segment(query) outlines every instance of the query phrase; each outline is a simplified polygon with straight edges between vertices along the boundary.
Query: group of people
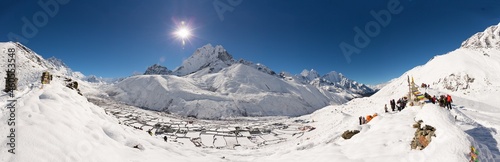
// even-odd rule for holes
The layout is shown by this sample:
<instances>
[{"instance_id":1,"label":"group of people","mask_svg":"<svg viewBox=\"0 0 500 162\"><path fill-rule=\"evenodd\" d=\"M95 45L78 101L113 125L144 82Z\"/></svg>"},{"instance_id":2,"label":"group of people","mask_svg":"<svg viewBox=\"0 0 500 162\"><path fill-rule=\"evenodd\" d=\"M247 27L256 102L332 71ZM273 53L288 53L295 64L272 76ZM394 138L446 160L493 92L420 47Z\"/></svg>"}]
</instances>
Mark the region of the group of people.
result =
<instances>
[{"instance_id":1,"label":"group of people","mask_svg":"<svg viewBox=\"0 0 500 162\"><path fill-rule=\"evenodd\" d=\"M446 95L441 95L438 101L439 101L439 105L442 107L447 108L449 110L453 109L452 108L451 104L453 101L450 95L448 94L449 95L444 96Z\"/></svg>"},{"instance_id":2,"label":"group of people","mask_svg":"<svg viewBox=\"0 0 500 162\"><path fill-rule=\"evenodd\" d=\"M434 104L436 104L436 102L438 102L440 107L442 107L446 108L450 110L452 109L451 103L453 102L452 98L449 94L445 95L441 95L438 100L435 95L431 97L428 93L425 93L424 96L430 101Z\"/></svg>"},{"instance_id":3,"label":"group of people","mask_svg":"<svg viewBox=\"0 0 500 162\"><path fill-rule=\"evenodd\" d=\"M390 103L391 109L393 112L396 111L396 107L398 111L399 111L403 110L406 106L407 105L408 99L407 97L403 97L403 98L398 99L397 103L394 99L390 100ZM387 103L384 108L386 113L389 112L387 105Z\"/></svg>"},{"instance_id":4,"label":"group of people","mask_svg":"<svg viewBox=\"0 0 500 162\"><path fill-rule=\"evenodd\" d=\"M436 96L432 96L432 97L427 93L424 94L424 95L428 100L434 104L436 104L436 102L438 102L440 107L443 107L449 109L447 110L451 110L452 108L451 103L453 102L452 98L449 94L445 95L441 95L439 99L436 98ZM398 111L399 111L403 110L406 106L408 102L408 101L407 97L402 97L404 98L401 98L396 102L394 99L390 100L390 104L392 112L396 111L396 107ZM384 108L384 109L386 113L389 112L387 105L387 103Z\"/></svg>"}]
</instances>

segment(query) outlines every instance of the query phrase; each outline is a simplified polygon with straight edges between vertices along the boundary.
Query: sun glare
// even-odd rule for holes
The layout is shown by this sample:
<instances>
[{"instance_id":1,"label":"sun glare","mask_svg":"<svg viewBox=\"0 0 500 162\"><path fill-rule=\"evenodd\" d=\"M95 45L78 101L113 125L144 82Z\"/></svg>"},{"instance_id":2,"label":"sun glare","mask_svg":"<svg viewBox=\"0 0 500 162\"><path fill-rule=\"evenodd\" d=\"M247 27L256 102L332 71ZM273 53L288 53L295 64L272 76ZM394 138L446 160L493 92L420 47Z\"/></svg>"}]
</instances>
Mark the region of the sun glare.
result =
<instances>
[{"instance_id":1,"label":"sun glare","mask_svg":"<svg viewBox=\"0 0 500 162\"><path fill-rule=\"evenodd\" d=\"M182 39L187 39L191 34L189 30L190 29L185 28L187 27L183 27L179 29L178 29L176 33L177 37L181 38Z\"/></svg>"},{"instance_id":2,"label":"sun glare","mask_svg":"<svg viewBox=\"0 0 500 162\"><path fill-rule=\"evenodd\" d=\"M183 20L179 26L178 26L176 30L173 34L179 39L181 40L183 48L185 46L186 42L186 40L189 40L189 37L192 36L191 30L188 26Z\"/></svg>"}]
</instances>

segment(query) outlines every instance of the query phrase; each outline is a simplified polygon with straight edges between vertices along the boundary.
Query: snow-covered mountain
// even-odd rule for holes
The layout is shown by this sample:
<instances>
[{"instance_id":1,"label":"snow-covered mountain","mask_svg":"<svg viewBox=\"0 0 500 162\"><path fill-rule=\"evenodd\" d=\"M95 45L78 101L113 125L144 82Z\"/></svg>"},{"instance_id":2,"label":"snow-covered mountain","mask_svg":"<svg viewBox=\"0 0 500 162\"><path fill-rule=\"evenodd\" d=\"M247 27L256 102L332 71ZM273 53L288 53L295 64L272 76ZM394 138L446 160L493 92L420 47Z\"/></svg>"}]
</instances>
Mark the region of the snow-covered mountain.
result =
<instances>
[{"instance_id":1,"label":"snow-covered mountain","mask_svg":"<svg viewBox=\"0 0 500 162\"><path fill-rule=\"evenodd\" d=\"M23 86L28 85L34 82L39 83L42 72L47 71L57 76L64 76L74 78L82 78L85 76L79 72L74 72L59 59L53 57L46 60L42 57L27 47L19 43L15 42L5 42L0 44L0 49L3 54L0 57L0 61L2 66L0 72L0 76L2 76L0 83L2 86L5 81L3 77L7 75L5 71L7 63L7 55L6 55L8 48L16 48L16 69L17 67L16 76L18 79L18 86Z\"/></svg>"},{"instance_id":2,"label":"snow-covered mountain","mask_svg":"<svg viewBox=\"0 0 500 162\"><path fill-rule=\"evenodd\" d=\"M299 84L294 82L288 82L278 77L264 73L252 67L242 64L234 64L216 73L209 74L205 74L206 70L202 70L187 76L181 77L173 75L153 75L135 76L128 78L117 84L107 92L112 97L123 102L140 107L162 111L166 111L186 116L193 116L201 118L224 118L242 116L297 116L310 113L322 107L332 104L341 104L347 102L351 94L343 93L330 93L317 88L315 86Z\"/></svg>"},{"instance_id":3,"label":"snow-covered mountain","mask_svg":"<svg viewBox=\"0 0 500 162\"><path fill-rule=\"evenodd\" d=\"M338 92L347 91L348 93L357 94L364 96L368 96L372 94L376 91L366 85L357 82L349 79L342 74L334 71L328 73L320 77L319 73L313 69L309 70L304 70L298 75L296 75L294 79L301 83L314 85L319 88L332 92Z\"/></svg>"},{"instance_id":4,"label":"snow-covered mountain","mask_svg":"<svg viewBox=\"0 0 500 162\"><path fill-rule=\"evenodd\" d=\"M182 65L174 70L173 74L180 76L187 75L198 71L204 69L208 68L209 72L217 72L226 67L231 66L234 62L232 57L223 47L219 45L214 47L210 44L209 44L197 49L192 56L187 59L183 61Z\"/></svg>"},{"instance_id":5,"label":"snow-covered mountain","mask_svg":"<svg viewBox=\"0 0 500 162\"><path fill-rule=\"evenodd\" d=\"M186 116L194 116L204 118L223 118L241 116L296 116L310 113L322 107L332 104L342 104L354 98L373 92L369 87L348 79L339 73L332 72L321 77L314 70L304 71L301 75L289 76L285 72L278 74L264 65L244 60L235 61L231 55L221 46L213 46L209 44L196 50L193 55L184 61L181 66L172 72L167 72L165 68L159 65L154 65L146 70L145 74L163 74L163 76L133 76L116 85L108 91L114 98L129 104L155 110L172 112Z\"/></svg>"},{"instance_id":6,"label":"snow-covered mountain","mask_svg":"<svg viewBox=\"0 0 500 162\"><path fill-rule=\"evenodd\" d=\"M167 67L159 65L160 64L155 64L151 66L147 68L147 69L144 74L145 75L168 75L172 73L172 71L168 70Z\"/></svg>"},{"instance_id":7,"label":"snow-covered mountain","mask_svg":"<svg viewBox=\"0 0 500 162\"><path fill-rule=\"evenodd\" d=\"M463 48L474 49L478 49L496 48L500 48L500 24L488 27L485 31L476 33L471 37L462 43L461 47Z\"/></svg>"}]
</instances>

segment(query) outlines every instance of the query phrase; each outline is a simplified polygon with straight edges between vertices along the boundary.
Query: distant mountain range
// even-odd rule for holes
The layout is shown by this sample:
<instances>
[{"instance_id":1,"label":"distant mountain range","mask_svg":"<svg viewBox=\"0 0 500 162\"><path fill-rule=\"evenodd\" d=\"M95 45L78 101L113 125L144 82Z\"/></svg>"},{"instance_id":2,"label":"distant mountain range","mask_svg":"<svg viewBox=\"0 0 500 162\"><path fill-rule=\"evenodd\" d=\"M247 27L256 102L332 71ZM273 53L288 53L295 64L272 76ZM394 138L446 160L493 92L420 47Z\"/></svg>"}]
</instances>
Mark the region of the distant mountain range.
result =
<instances>
[{"instance_id":1,"label":"distant mountain range","mask_svg":"<svg viewBox=\"0 0 500 162\"><path fill-rule=\"evenodd\" d=\"M225 118L241 116L265 116L274 115L297 116L307 114L330 104L342 104L354 98L373 94L375 91L365 85L349 79L340 73L334 71L322 76L314 70L304 70L301 74L293 75L286 72L277 73L264 65L241 59L237 61L220 45L214 46L208 44L198 49L177 68L172 71L163 66L156 64L148 68L143 75L130 77L117 84L108 91L112 97L123 102L140 107L162 111L166 111L187 116L193 116L203 118Z\"/></svg>"}]
</instances>

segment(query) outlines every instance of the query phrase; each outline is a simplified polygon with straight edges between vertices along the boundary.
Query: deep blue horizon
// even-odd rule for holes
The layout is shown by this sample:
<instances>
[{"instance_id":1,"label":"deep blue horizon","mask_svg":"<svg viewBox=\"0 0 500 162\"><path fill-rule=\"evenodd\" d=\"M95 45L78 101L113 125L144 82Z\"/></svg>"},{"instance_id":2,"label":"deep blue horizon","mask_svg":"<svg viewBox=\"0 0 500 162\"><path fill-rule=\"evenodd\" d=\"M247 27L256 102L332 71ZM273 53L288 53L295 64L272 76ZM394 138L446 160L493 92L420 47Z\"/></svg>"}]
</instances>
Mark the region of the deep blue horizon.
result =
<instances>
[{"instance_id":1,"label":"deep blue horizon","mask_svg":"<svg viewBox=\"0 0 500 162\"><path fill-rule=\"evenodd\" d=\"M261 0L195 0L141 1L128 0L114 1L103 1L50 0L28 1L4 0L0 4L0 42L9 41L16 37L21 42L45 58L56 57L63 60L69 67L86 75L94 75L104 77L125 77L137 73L143 73L147 67L157 63L173 70L178 66L198 48L206 44L221 45L237 60L242 59L263 64L277 72L286 71L296 75L304 69L314 69L322 75L335 70L358 82L372 85L386 82L401 75L412 68L425 63L436 55L445 54L460 47L461 43L474 34L500 22L500 2L493 0L483 0L473 1L467 0L445 1L419 0L386 0L377 2L328 0L309 1ZM172 34L180 22L185 20L193 29L193 35L183 48L181 42ZM32 25L37 31L23 32L27 23ZM362 35L370 40L359 41ZM346 54L345 49L355 53ZM362 30L361 35L356 28ZM364 28L368 25L368 31Z\"/></svg>"}]
</instances>

